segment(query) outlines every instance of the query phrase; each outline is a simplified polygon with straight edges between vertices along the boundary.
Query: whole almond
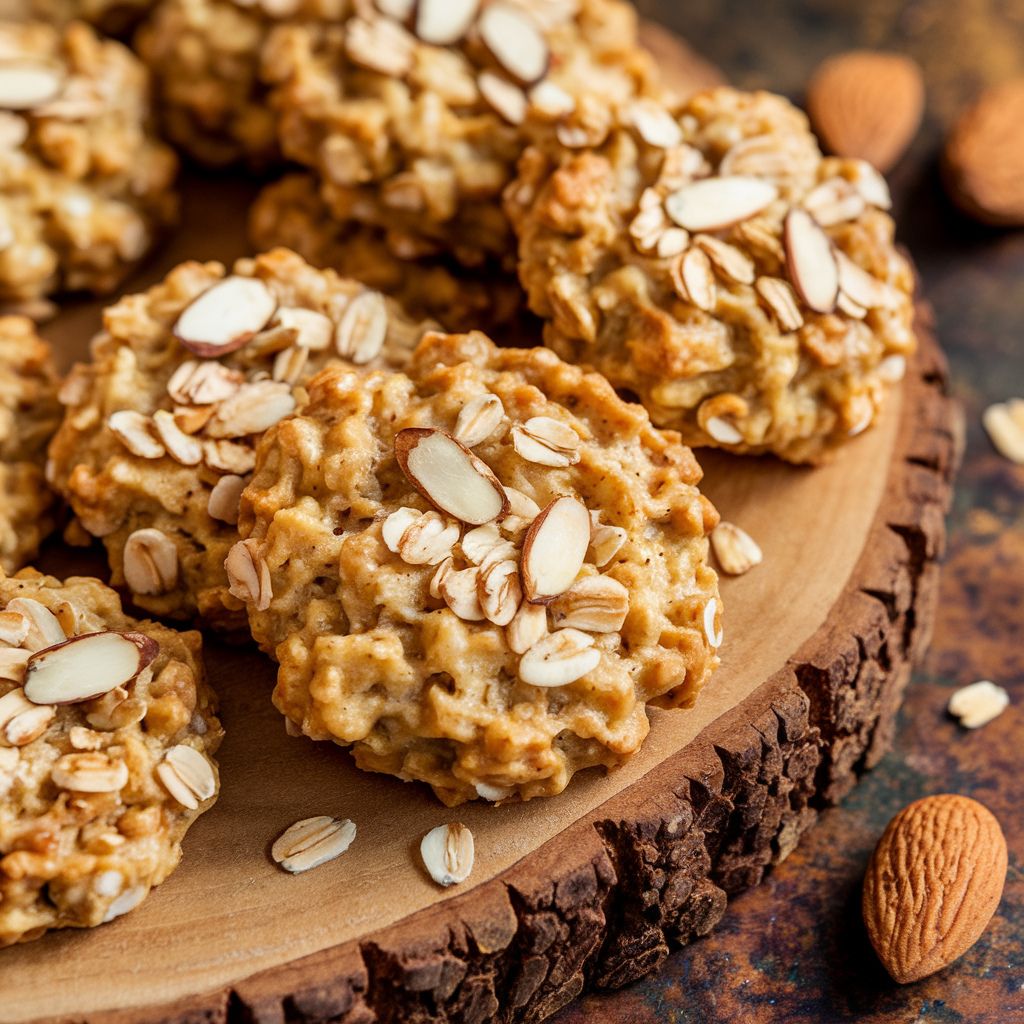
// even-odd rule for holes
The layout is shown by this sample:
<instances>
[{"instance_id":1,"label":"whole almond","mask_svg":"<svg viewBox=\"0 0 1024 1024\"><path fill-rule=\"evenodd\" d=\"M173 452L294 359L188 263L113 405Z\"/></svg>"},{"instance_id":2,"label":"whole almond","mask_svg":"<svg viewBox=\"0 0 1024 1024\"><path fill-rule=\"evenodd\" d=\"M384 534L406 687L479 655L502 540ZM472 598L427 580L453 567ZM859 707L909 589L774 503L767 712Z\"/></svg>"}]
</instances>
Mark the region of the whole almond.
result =
<instances>
[{"instance_id":1,"label":"whole almond","mask_svg":"<svg viewBox=\"0 0 1024 1024\"><path fill-rule=\"evenodd\" d=\"M916 62L906 56L873 51L854 51L829 58L819 66L808 84L806 99L807 109L815 130L827 148L837 155L865 159L884 173L895 165L915 136L923 115L925 94L922 73Z\"/></svg>"},{"instance_id":2,"label":"whole almond","mask_svg":"<svg viewBox=\"0 0 1024 1024\"><path fill-rule=\"evenodd\" d=\"M913 982L943 969L965 953L982 934L999 904L1009 863L1006 842L996 818L980 803L960 795L944 794L925 798L909 805L892 819L872 855L863 884L862 912L870 940L885 969L900 984Z\"/></svg>"},{"instance_id":3,"label":"whole almond","mask_svg":"<svg viewBox=\"0 0 1024 1024\"><path fill-rule=\"evenodd\" d=\"M944 156L944 177L951 196L968 214L983 222L999 226L1024 226L1024 77L988 89L961 118L948 139Z\"/></svg>"}]
</instances>

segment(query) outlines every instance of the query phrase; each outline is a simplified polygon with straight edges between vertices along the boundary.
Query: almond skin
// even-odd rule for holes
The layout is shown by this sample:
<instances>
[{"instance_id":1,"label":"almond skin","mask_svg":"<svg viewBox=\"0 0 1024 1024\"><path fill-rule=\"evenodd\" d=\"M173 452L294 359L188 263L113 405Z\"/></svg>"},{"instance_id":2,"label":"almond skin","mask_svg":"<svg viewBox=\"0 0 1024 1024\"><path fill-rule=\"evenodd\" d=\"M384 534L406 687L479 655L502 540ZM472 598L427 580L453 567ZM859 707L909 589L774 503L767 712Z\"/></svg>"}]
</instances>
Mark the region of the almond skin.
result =
<instances>
[{"instance_id":1,"label":"almond skin","mask_svg":"<svg viewBox=\"0 0 1024 1024\"><path fill-rule=\"evenodd\" d=\"M892 169L916 135L923 115L925 94L922 72L916 62L906 56L872 51L853 51L827 59L813 75L807 89L806 104L813 127L827 148L838 156L865 159L882 172Z\"/></svg>"},{"instance_id":2,"label":"almond skin","mask_svg":"<svg viewBox=\"0 0 1024 1024\"><path fill-rule=\"evenodd\" d=\"M971 947L984 931L999 904L1007 872L1008 859L1006 842L996 818L980 803L960 795L945 794L924 798L903 809L889 824L870 860L863 887L862 913L871 943L886 970L898 983L905 984L924 978L951 964Z\"/></svg>"}]
</instances>

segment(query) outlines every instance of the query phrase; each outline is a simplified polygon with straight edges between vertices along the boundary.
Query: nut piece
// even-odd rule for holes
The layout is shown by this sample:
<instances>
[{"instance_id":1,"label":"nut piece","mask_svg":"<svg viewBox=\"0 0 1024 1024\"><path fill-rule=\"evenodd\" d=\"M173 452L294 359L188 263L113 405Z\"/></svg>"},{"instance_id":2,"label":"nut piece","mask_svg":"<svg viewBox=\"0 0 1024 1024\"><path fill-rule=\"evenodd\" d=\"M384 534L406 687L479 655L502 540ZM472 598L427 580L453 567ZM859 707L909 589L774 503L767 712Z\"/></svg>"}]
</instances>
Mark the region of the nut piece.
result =
<instances>
[{"instance_id":1,"label":"nut piece","mask_svg":"<svg viewBox=\"0 0 1024 1024\"><path fill-rule=\"evenodd\" d=\"M755 289L774 315L781 329L785 332L796 331L805 323L794 292L788 282L778 278L764 276L758 278L755 284ZM737 436L736 441L726 443L738 443L743 437Z\"/></svg>"},{"instance_id":2,"label":"nut piece","mask_svg":"<svg viewBox=\"0 0 1024 1024\"><path fill-rule=\"evenodd\" d=\"M257 611L264 611L269 608L273 595L271 576L269 567L260 553L259 544L254 538L236 542L230 550L224 564L229 583L229 592L241 600L252 603Z\"/></svg>"},{"instance_id":3,"label":"nut piece","mask_svg":"<svg viewBox=\"0 0 1024 1024\"><path fill-rule=\"evenodd\" d=\"M83 752L63 755L54 765L50 775L54 784L63 789L79 792L94 793L118 792L128 783L129 775L128 767L124 761L115 761L109 755L99 752Z\"/></svg>"},{"instance_id":4,"label":"nut piece","mask_svg":"<svg viewBox=\"0 0 1024 1024\"><path fill-rule=\"evenodd\" d=\"M296 404L291 387L286 383L270 380L261 380L243 385L229 398L220 403L208 424L206 432L211 438L222 439L239 438L264 432L294 411Z\"/></svg>"},{"instance_id":5,"label":"nut piece","mask_svg":"<svg viewBox=\"0 0 1024 1024\"><path fill-rule=\"evenodd\" d=\"M496 625L505 626L511 622L523 601L518 567L515 561L511 560L493 561L480 569L477 581L478 599L485 618Z\"/></svg>"},{"instance_id":6,"label":"nut piece","mask_svg":"<svg viewBox=\"0 0 1024 1024\"><path fill-rule=\"evenodd\" d=\"M246 485L245 479L237 475L229 474L220 478L211 490L208 500L207 511L211 518L232 525L236 525L238 521L241 495Z\"/></svg>"},{"instance_id":7,"label":"nut piece","mask_svg":"<svg viewBox=\"0 0 1024 1024\"><path fill-rule=\"evenodd\" d=\"M182 431L175 421L173 414L166 410L159 410L154 413L152 421L158 436L168 454L178 462L186 466L194 466L199 464L203 457L203 447L200 441Z\"/></svg>"},{"instance_id":8,"label":"nut piece","mask_svg":"<svg viewBox=\"0 0 1024 1024\"><path fill-rule=\"evenodd\" d=\"M56 714L56 709L50 706L40 706L28 700L21 688L16 688L0 697L0 748L25 746L43 734Z\"/></svg>"},{"instance_id":9,"label":"nut piece","mask_svg":"<svg viewBox=\"0 0 1024 1024\"><path fill-rule=\"evenodd\" d=\"M609 633L621 630L629 609L629 595L627 589L616 580L606 576L596 575L583 578L549 605L553 625L558 628L569 627L592 632Z\"/></svg>"},{"instance_id":10,"label":"nut piece","mask_svg":"<svg viewBox=\"0 0 1024 1024\"><path fill-rule=\"evenodd\" d=\"M672 268L672 280L678 296L703 311L710 312L714 310L717 299L717 291L711 261L706 252L698 248L691 248L676 261Z\"/></svg>"},{"instance_id":11,"label":"nut piece","mask_svg":"<svg viewBox=\"0 0 1024 1024\"><path fill-rule=\"evenodd\" d=\"M735 175L702 179L687 185L668 196L665 201L665 209L675 223L692 232L718 231L755 216L776 200L778 189L769 182L757 178Z\"/></svg>"},{"instance_id":12,"label":"nut piece","mask_svg":"<svg viewBox=\"0 0 1024 1024\"><path fill-rule=\"evenodd\" d=\"M502 486L490 468L464 445L446 432L431 428L407 428L400 431L395 438L395 455L404 474L424 498L435 508L471 525L480 525L505 516L509 510L509 501Z\"/></svg>"},{"instance_id":13,"label":"nut piece","mask_svg":"<svg viewBox=\"0 0 1024 1024\"><path fill-rule=\"evenodd\" d=\"M335 332L335 346L338 354L358 365L369 363L380 354L387 336L388 318L386 302L381 293L367 290L354 297L347 305Z\"/></svg>"},{"instance_id":14,"label":"nut piece","mask_svg":"<svg viewBox=\"0 0 1024 1024\"><path fill-rule=\"evenodd\" d=\"M550 62L550 52L546 41L536 24L521 10L508 2L498 2L487 5L477 24L481 39L498 62L514 79L526 86L535 84L546 75ZM440 0L438 2L451 4L452 0Z\"/></svg>"},{"instance_id":15,"label":"nut piece","mask_svg":"<svg viewBox=\"0 0 1024 1024\"><path fill-rule=\"evenodd\" d=\"M266 285L258 279L231 275L218 282L195 299L180 315L173 328L173 333L186 348L202 358L216 358L241 348L266 326L276 310L277 300Z\"/></svg>"},{"instance_id":16,"label":"nut piece","mask_svg":"<svg viewBox=\"0 0 1024 1024\"><path fill-rule=\"evenodd\" d=\"M862 911L870 940L885 969L901 985L921 979L949 965L970 948L981 935L998 906L1006 876L1008 859L1006 843L997 819L980 803L958 795L944 794L925 798L907 806L891 821L873 853L864 881Z\"/></svg>"},{"instance_id":17,"label":"nut piece","mask_svg":"<svg viewBox=\"0 0 1024 1024\"><path fill-rule=\"evenodd\" d=\"M286 872L297 874L309 870L336 858L347 851L356 837L356 825L350 820L341 820L323 815L296 821L271 846L271 856Z\"/></svg>"},{"instance_id":18,"label":"nut piece","mask_svg":"<svg viewBox=\"0 0 1024 1024\"><path fill-rule=\"evenodd\" d=\"M8 648L0 648L0 679L19 683L23 682L27 664L32 652L26 649Z\"/></svg>"},{"instance_id":19,"label":"nut piece","mask_svg":"<svg viewBox=\"0 0 1024 1024\"><path fill-rule=\"evenodd\" d=\"M789 276L798 293L807 306L817 313L828 313L834 309L839 290L839 272L831 241L827 235L808 212L799 208L793 208L787 216L784 225L784 242Z\"/></svg>"},{"instance_id":20,"label":"nut piece","mask_svg":"<svg viewBox=\"0 0 1024 1024\"><path fill-rule=\"evenodd\" d=\"M711 542L717 559L722 570L729 575L742 575L762 562L763 556L761 549L749 534L736 525L722 520L711 533Z\"/></svg>"},{"instance_id":21,"label":"nut piece","mask_svg":"<svg viewBox=\"0 0 1024 1024\"><path fill-rule=\"evenodd\" d=\"M36 704L71 704L93 699L129 682L154 660L159 652L159 643L143 633L95 632L74 637L32 655L27 663L24 687L26 697Z\"/></svg>"},{"instance_id":22,"label":"nut piece","mask_svg":"<svg viewBox=\"0 0 1024 1024\"><path fill-rule=\"evenodd\" d=\"M473 835L469 829L460 823L452 823L435 827L423 837L420 846L421 857L428 872L434 881L445 887L465 881L469 876L473 867L475 852Z\"/></svg>"},{"instance_id":23,"label":"nut piece","mask_svg":"<svg viewBox=\"0 0 1024 1024\"><path fill-rule=\"evenodd\" d=\"M1024 399L1014 398L1004 403L998 403L988 407L983 416L983 424L993 444L1000 454L1019 465L1024 465Z\"/></svg>"},{"instance_id":24,"label":"nut piece","mask_svg":"<svg viewBox=\"0 0 1024 1024\"><path fill-rule=\"evenodd\" d=\"M170 749L156 769L156 775L173 798L184 807L190 810L198 810L199 803L212 798L216 791L216 778L212 765L204 755L194 748L184 744L178 744Z\"/></svg>"},{"instance_id":25,"label":"nut piece","mask_svg":"<svg viewBox=\"0 0 1024 1024\"><path fill-rule=\"evenodd\" d=\"M155 528L143 528L132 533L126 540L123 555L123 571L126 582L133 593L143 595L157 595L169 592L176 586L178 578L178 555L176 546L163 532Z\"/></svg>"},{"instance_id":26,"label":"nut piece","mask_svg":"<svg viewBox=\"0 0 1024 1024\"><path fill-rule=\"evenodd\" d=\"M837 155L864 159L884 173L895 165L917 133L923 113L925 96L923 77L919 66L907 56L870 51L855 51L829 58L815 72L807 87L807 109L815 130L829 150Z\"/></svg>"},{"instance_id":27,"label":"nut piece","mask_svg":"<svg viewBox=\"0 0 1024 1024\"><path fill-rule=\"evenodd\" d=\"M950 699L947 706L949 713L959 719L960 725L968 729L976 729L995 719L1007 708L1010 702L1007 691L988 680L980 680L956 691Z\"/></svg>"},{"instance_id":28,"label":"nut piece","mask_svg":"<svg viewBox=\"0 0 1024 1024\"><path fill-rule=\"evenodd\" d=\"M449 46L455 44L466 34L476 17L480 4L480 0L417 0L414 32L423 42L437 46Z\"/></svg>"},{"instance_id":29,"label":"nut piece","mask_svg":"<svg viewBox=\"0 0 1024 1024\"><path fill-rule=\"evenodd\" d=\"M0 611L0 643L17 647L29 636L30 623L27 617L16 611Z\"/></svg>"},{"instance_id":30,"label":"nut piece","mask_svg":"<svg viewBox=\"0 0 1024 1024\"><path fill-rule=\"evenodd\" d=\"M571 683L583 677L597 667L600 662L600 650L594 646L595 642L593 637L576 629L568 628L552 633L532 646L520 660L518 672L523 682L539 687L557 687Z\"/></svg>"},{"instance_id":31,"label":"nut piece","mask_svg":"<svg viewBox=\"0 0 1024 1024\"><path fill-rule=\"evenodd\" d=\"M481 94L488 104L502 117L512 125L521 125L525 119L528 107L527 95L518 86L487 70L479 75L477 84Z\"/></svg>"},{"instance_id":32,"label":"nut piece","mask_svg":"<svg viewBox=\"0 0 1024 1024\"><path fill-rule=\"evenodd\" d=\"M592 532L590 548L593 563L599 568L603 568L616 556L628 539L627 531L620 527L602 524L594 517L598 514L592 514Z\"/></svg>"},{"instance_id":33,"label":"nut piece","mask_svg":"<svg viewBox=\"0 0 1024 1024\"><path fill-rule=\"evenodd\" d=\"M473 448L489 438L505 419L504 407L498 396L488 393L473 398L460 411L453 436L468 448Z\"/></svg>"},{"instance_id":34,"label":"nut piece","mask_svg":"<svg viewBox=\"0 0 1024 1024\"><path fill-rule=\"evenodd\" d=\"M165 453L165 447L155 435L153 421L148 417L136 411L127 409L114 412L108 417L107 426L130 452L138 457L153 460L161 458Z\"/></svg>"},{"instance_id":35,"label":"nut piece","mask_svg":"<svg viewBox=\"0 0 1024 1024\"><path fill-rule=\"evenodd\" d=\"M8 602L6 608L7 612L20 614L29 621L29 631L21 645L30 652L39 651L60 643L67 639L64 629L54 614L43 604L33 598L16 598Z\"/></svg>"},{"instance_id":36,"label":"nut piece","mask_svg":"<svg viewBox=\"0 0 1024 1024\"><path fill-rule=\"evenodd\" d=\"M540 465L559 468L577 464L580 460L580 436L568 425L552 417L536 416L512 428L513 448L522 458Z\"/></svg>"},{"instance_id":37,"label":"nut piece","mask_svg":"<svg viewBox=\"0 0 1024 1024\"><path fill-rule=\"evenodd\" d=\"M583 565L591 537L591 517L584 505L575 498L566 496L553 500L534 520L524 538L521 569L523 589L528 601L535 603L548 603L573 585Z\"/></svg>"},{"instance_id":38,"label":"nut piece","mask_svg":"<svg viewBox=\"0 0 1024 1024\"><path fill-rule=\"evenodd\" d=\"M0 62L0 109L11 111L31 110L57 97L64 84L63 75L57 67L37 61L8 59Z\"/></svg>"},{"instance_id":39,"label":"nut piece","mask_svg":"<svg viewBox=\"0 0 1024 1024\"><path fill-rule=\"evenodd\" d=\"M548 633L547 612L546 606L523 601L506 630L506 639L511 650L517 654L523 654L540 641Z\"/></svg>"}]
</instances>

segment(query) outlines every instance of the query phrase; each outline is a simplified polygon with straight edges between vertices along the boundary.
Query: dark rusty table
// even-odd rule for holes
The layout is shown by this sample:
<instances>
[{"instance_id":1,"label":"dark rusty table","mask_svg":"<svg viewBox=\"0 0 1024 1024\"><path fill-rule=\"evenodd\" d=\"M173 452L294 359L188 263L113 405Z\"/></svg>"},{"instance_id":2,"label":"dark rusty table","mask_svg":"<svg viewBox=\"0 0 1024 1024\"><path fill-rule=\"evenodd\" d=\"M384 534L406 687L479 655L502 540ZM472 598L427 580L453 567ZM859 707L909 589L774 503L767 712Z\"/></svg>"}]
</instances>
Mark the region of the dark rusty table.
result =
<instances>
[{"instance_id":1,"label":"dark rusty table","mask_svg":"<svg viewBox=\"0 0 1024 1024\"><path fill-rule=\"evenodd\" d=\"M642 13L678 31L740 86L771 88L799 100L809 73L828 54L859 47L901 50L914 56L926 71L929 107L922 133L891 177L902 240L916 257L967 420L967 449L950 523L948 550L933 645L907 694L894 750L840 807L827 812L798 849L761 886L734 899L723 922L711 936L673 954L655 975L616 994L589 997L561 1013L556 1024L711 1024L715 1022L923 1022L989 1024L1024 1023L1024 657L1024 471L995 454L979 423L989 402L1024 393L1024 232L988 232L958 215L944 198L936 169L942 135L966 102L986 84L1024 73L1024 0L640 0ZM912 799L948 790L980 799L999 817L1010 847L1009 876L1000 909L980 942L952 967L915 985L901 988L890 981L870 950L859 914L860 884L867 859L890 816ZM999 719L974 732L964 731L945 714L945 705L954 689L980 678L991 678L1009 690L1013 704Z\"/></svg>"}]
</instances>

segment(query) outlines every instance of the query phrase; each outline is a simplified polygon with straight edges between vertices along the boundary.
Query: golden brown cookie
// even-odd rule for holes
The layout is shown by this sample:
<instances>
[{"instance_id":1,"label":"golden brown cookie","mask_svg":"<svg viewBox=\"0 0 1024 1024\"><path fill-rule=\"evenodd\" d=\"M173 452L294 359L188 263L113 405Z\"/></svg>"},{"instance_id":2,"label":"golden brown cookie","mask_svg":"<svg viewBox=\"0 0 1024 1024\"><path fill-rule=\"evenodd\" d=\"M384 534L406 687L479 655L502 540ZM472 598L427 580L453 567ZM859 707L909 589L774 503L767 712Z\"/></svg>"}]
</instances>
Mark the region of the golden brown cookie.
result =
<instances>
[{"instance_id":1,"label":"golden brown cookie","mask_svg":"<svg viewBox=\"0 0 1024 1024\"><path fill-rule=\"evenodd\" d=\"M255 462L255 442L264 430L293 410L304 395L303 382L334 360L362 366L401 366L428 325L407 318L391 299L328 271L317 271L288 250L277 250L254 259L238 260L230 272L220 264L183 263L145 293L127 296L106 310L103 330L92 342L92 362L75 367L62 391L65 419L51 447L50 480L67 500L84 529L106 544L114 585L126 585L135 603L153 614L181 618L200 617L207 625L226 630L245 627L243 604L229 594L222 562L235 539L239 496Z\"/></svg>"},{"instance_id":2,"label":"golden brown cookie","mask_svg":"<svg viewBox=\"0 0 1024 1024\"><path fill-rule=\"evenodd\" d=\"M708 538L718 515L697 488L701 469L675 433L656 431L641 407L621 401L603 378L564 363L546 349L498 349L482 334L425 337L405 373L327 369L311 381L309 404L271 429L259 445L256 471L242 498L241 536L226 562L234 593L246 600L254 638L281 663L274 703L303 735L351 746L359 767L428 783L447 804L556 794L580 768L617 765L638 749L649 729L646 706L689 707L717 662L721 615L716 575L707 565Z\"/></svg>"},{"instance_id":3,"label":"golden brown cookie","mask_svg":"<svg viewBox=\"0 0 1024 1024\"><path fill-rule=\"evenodd\" d=\"M212 756L223 737L213 695L206 683L198 632L179 633L158 624L124 616L117 594L93 578L71 578L63 583L28 569L8 578L0 574L0 946L35 939L53 927L94 927L132 910L175 869L181 857L181 840L192 822L214 803L220 784Z\"/></svg>"},{"instance_id":4,"label":"golden brown cookie","mask_svg":"<svg viewBox=\"0 0 1024 1024\"><path fill-rule=\"evenodd\" d=\"M536 120L529 127L536 141L521 161L519 178L508 190L507 207L519 237L520 275L534 311L548 320L544 338L561 357L593 366L619 388L638 395L657 424L679 430L687 443L752 453L771 452L794 462L816 462L876 421L888 385L901 378L914 345L911 267L895 246L888 190L880 175L863 161L823 158L803 114L779 96L722 89L701 93L679 109L668 110L645 101L616 108L590 105L555 129ZM591 142L573 134L575 119L589 111Z\"/></svg>"}]
</instances>

